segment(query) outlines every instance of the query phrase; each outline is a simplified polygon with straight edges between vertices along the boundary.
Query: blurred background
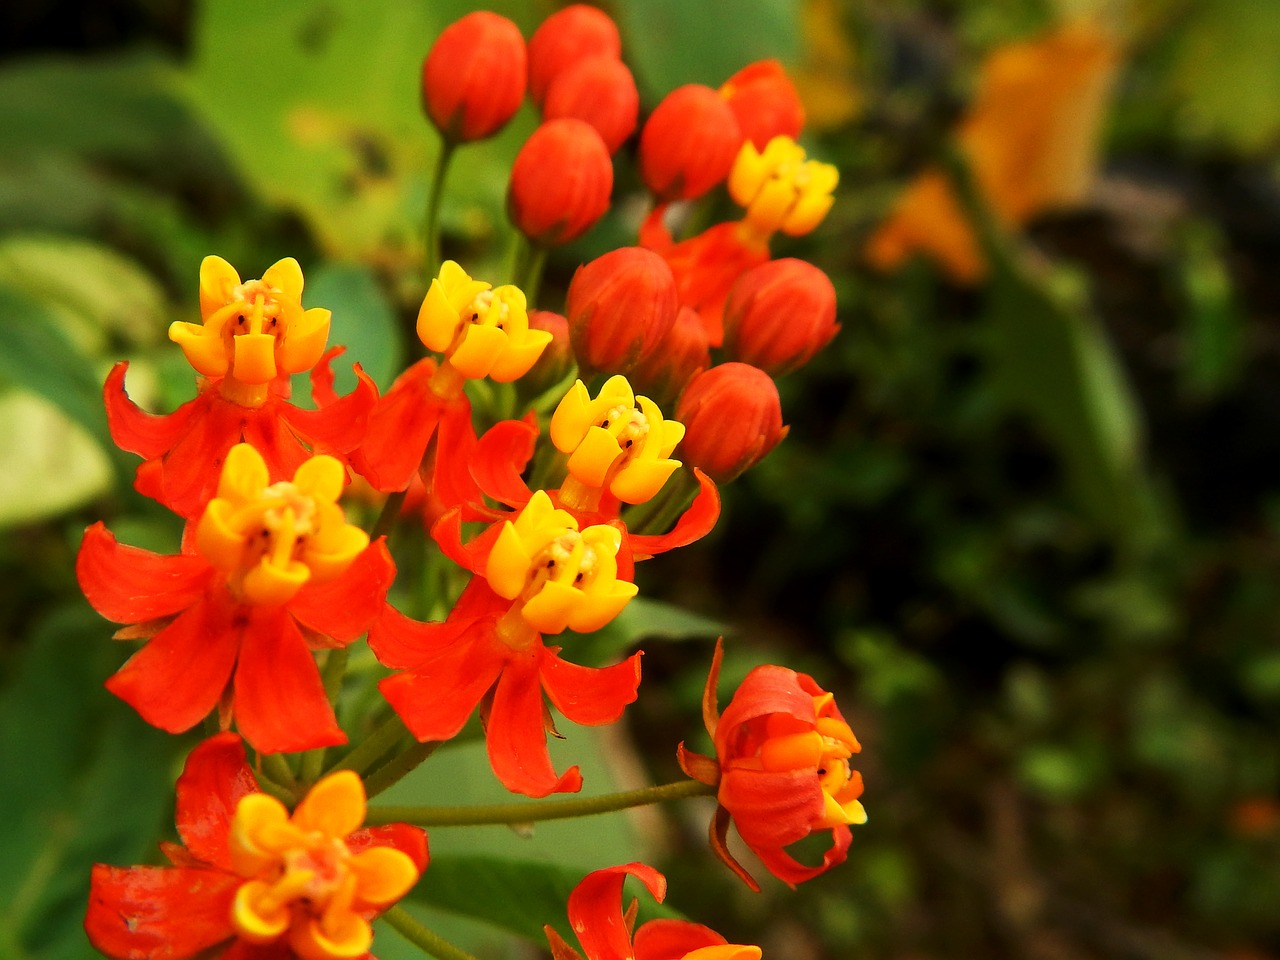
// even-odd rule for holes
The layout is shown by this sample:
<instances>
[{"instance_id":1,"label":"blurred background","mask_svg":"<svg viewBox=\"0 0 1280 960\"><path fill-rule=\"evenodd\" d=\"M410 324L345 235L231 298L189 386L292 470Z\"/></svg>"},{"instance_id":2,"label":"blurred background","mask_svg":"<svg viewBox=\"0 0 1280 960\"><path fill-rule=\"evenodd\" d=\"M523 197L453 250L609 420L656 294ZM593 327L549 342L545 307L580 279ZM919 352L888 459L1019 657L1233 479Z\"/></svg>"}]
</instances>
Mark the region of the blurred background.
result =
<instances>
[{"instance_id":1,"label":"blurred background","mask_svg":"<svg viewBox=\"0 0 1280 960\"><path fill-rule=\"evenodd\" d=\"M861 739L869 824L857 829L848 862L793 893L775 881L753 896L707 855L705 806L540 828L522 844L503 829L432 832L433 864L414 908L483 957L538 956L498 930L530 933L556 917L504 914L485 927L460 919L480 899L531 905L562 895L586 869L643 857L669 873L672 906L771 958L1259 959L1280 956L1280 50L1280 6L1260 0L649 0L611 5L646 109L684 82L719 84L749 61L776 56L791 70L808 108L805 146L842 173L835 209L813 235L773 246L824 268L839 292L841 334L808 366L779 380L790 436L759 466L726 488L723 520L710 537L642 569L642 595L662 600L598 643L602 657L642 639L646 683L620 727L597 734L574 729L561 764L592 750L610 759L584 764L589 791L676 778L675 742L704 747L697 705L716 631L729 634L722 700L753 664L781 661L830 688ZM192 739L157 734L100 688L129 652L80 598L72 566L83 527L103 517L123 540L173 553L178 524L129 489L136 459L111 447L99 387L112 362L128 357L131 395L167 412L193 395L192 372L164 335L170 320L195 318L199 260L217 252L250 278L284 255L303 263L307 303L334 310L333 335L384 389L409 360L399 335L424 293L418 234L436 136L419 113L419 64L439 29L472 7L457 0L106 0L93 4L8 0L0 9L0 957L65 960L93 955L81 932L89 863L151 863L172 821L171 782ZM446 252L481 277L498 272L510 239L502 204L510 160L536 121L529 111L453 168L443 210ZM629 158L619 155L614 211L579 243L553 252L539 306L558 310L575 266L633 239L646 202ZM473 743L426 767L394 799L495 797L491 777ZM491 4L530 34L555 3L513 0ZM477 872L478 855L554 865L562 873ZM412 953L386 929L377 952L394 960Z\"/></svg>"}]
</instances>

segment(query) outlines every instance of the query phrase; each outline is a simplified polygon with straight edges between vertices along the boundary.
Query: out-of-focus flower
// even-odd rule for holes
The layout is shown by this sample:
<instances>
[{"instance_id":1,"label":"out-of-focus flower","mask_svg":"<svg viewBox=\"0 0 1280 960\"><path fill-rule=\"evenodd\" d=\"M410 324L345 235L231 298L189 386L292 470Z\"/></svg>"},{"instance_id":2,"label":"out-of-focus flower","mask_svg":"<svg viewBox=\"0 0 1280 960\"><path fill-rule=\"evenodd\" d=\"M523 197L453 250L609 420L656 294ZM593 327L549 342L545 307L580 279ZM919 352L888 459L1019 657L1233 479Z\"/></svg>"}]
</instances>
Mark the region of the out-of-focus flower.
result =
<instances>
[{"instance_id":1,"label":"out-of-focus flower","mask_svg":"<svg viewBox=\"0 0 1280 960\"><path fill-rule=\"evenodd\" d=\"M585 374L601 371L625 374L642 358L653 352L674 324L678 306L675 279L666 261L656 253L639 247L626 247L613 250L577 269L567 292L566 309L574 351Z\"/></svg>"},{"instance_id":2,"label":"out-of-focus flower","mask_svg":"<svg viewBox=\"0 0 1280 960\"><path fill-rule=\"evenodd\" d=\"M183 960L212 951L219 956L346 960L367 955L374 936L369 922L402 897L414 886L428 862L427 838L421 829L403 824L361 828L366 813L364 786L356 774L345 770L319 780L291 815L279 801L260 791L239 737L225 732L203 742L192 751L177 784L176 823L184 846L162 844L173 865L122 867L94 865L84 929L95 948L114 960Z\"/></svg>"},{"instance_id":3,"label":"out-of-focus flower","mask_svg":"<svg viewBox=\"0 0 1280 960\"><path fill-rule=\"evenodd\" d=\"M567 943L551 925L544 926L554 960L625 960L760 960L762 952L758 946L728 944L724 937L704 925L681 920L660 919L647 922L632 933L633 911L622 912L623 883L628 875L637 878L658 902L664 899L666 888L665 876L643 863L632 863L591 872L583 879L569 896L567 912L570 923L583 950L581 954Z\"/></svg>"},{"instance_id":4,"label":"out-of-focus flower","mask_svg":"<svg viewBox=\"0 0 1280 960\"><path fill-rule=\"evenodd\" d=\"M568 321L563 315L543 310L530 310L529 315L529 325L531 329L544 331L550 334L552 339L536 363L522 379L522 383L530 393L535 395L565 380L576 367L576 361L571 341Z\"/></svg>"},{"instance_id":5,"label":"out-of-focus flower","mask_svg":"<svg viewBox=\"0 0 1280 960\"><path fill-rule=\"evenodd\" d=\"M702 319L694 309L683 307L678 311L675 323L653 351L649 352L630 372L630 380L649 395L672 407L686 385L695 376L708 368L711 362L708 337Z\"/></svg>"},{"instance_id":6,"label":"out-of-focus flower","mask_svg":"<svg viewBox=\"0 0 1280 960\"><path fill-rule=\"evenodd\" d=\"M529 71L529 93L535 104L542 108L546 94L555 78L575 64L592 57L603 56L618 61L621 53L621 40L616 26L610 17L599 8L585 4L573 4L554 13L543 21L530 39L528 49Z\"/></svg>"},{"instance_id":7,"label":"out-of-focus flower","mask_svg":"<svg viewBox=\"0 0 1280 960\"><path fill-rule=\"evenodd\" d=\"M539 126L520 149L513 164L507 196L507 210L512 223L529 239L542 246L556 246L570 242L588 231L607 212L613 183L613 171L608 148L597 131L585 121L571 118L548 120Z\"/></svg>"},{"instance_id":8,"label":"out-of-focus flower","mask_svg":"<svg viewBox=\"0 0 1280 960\"><path fill-rule=\"evenodd\" d=\"M774 137L785 136L795 140L804 127L805 111L796 89L781 64L776 60L766 60L750 64L736 73L721 85L719 93L728 103L738 121L744 137L761 152Z\"/></svg>"},{"instance_id":9,"label":"out-of-focus flower","mask_svg":"<svg viewBox=\"0 0 1280 960\"><path fill-rule=\"evenodd\" d=\"M728 177L743 141L743 134L732 108L714 89L699 85L686 85L673 90L656 107L645 123L639 140L639 164L642 177L649 190L661 201L698 198Z\"/></svg>"},{"instance_id":10,"label":"out-of-focus flower","mask_svg":"<svg viewBox=\"0 0 1280 960\"><path fill-rule=\"evenodd\" d=\"M463 143L489 138L504 127L520 106L526 89L527 67L526 45L518 27L508 19L490 11L475 11L450 24L437 38L424 62L422 81L423 104L428 116L448 143Z\"/></svg>"},{"instance_id":11,"label":"out-of-focus flower","mask_svg":"<svg viewBox=\"0 0 1280 960\"><path fill-rule=\"evenodd\" d=\"M594 399L579 379L553 413L550 426L551 441L559 451L569 455L567 466L569 476L560 489L560 499L572 509L594 510L603 489L625 503L642 503L652 498L681 463L669 457L685 433L682 423L664 419L657 405L647 397L635 396L627 379L619 374L607 380Z\"/></svg>"},{"instance_id":12,"label":"out-of-focus flower","mask_svg":"<svg viewBox=\"0 0 1280 960\"><path fill-rule=\"evenodd\" d=\"M830 695L810 677L777 665L758 666L746 676L723 714L718 713L716 688L723 646L718 641L703 700L704 720L715 746L715 759L678 747L679 761L688 776L718 788L718 808L710 830L713 850L749 887L760 889L748 872L730 855L724 840L731 820L744 841L772 874L792 886L822 873L845 859L851 839L850 825L864 823L867 817L859 799L863 791L862 776L850 767L850 758L861 747ZM820 865L807 866L794 859L785 848L815 832L830 829L833 840Z\"/></svg>"},{"instance_id":13,"label":"out-of-focus flower","mask_svg":"<svg viewBox=\"0 0 1280 960\"><path fill-rule=\"evenodd\" d=\"M786 258L767 262L744 273L733 286L726 301L724 313L726 356L760 368L773 377L801 367L833 338L840 326L836 322L836 295L831 281L822 270L802 260Z\"/></svg>"},{"instance_id":14,"label":"out-of-focus flower","mask_svg":"<svg viewBox=\"0 0 1280 960\"><path fill-rule=\"evenodd\" d=\"M105 618L128 626L115 636L148 641L105 685L150 723L171 732L184 732L218 707L224 729L234 720L241 733L262 753L291 752L344 743L310 649L346 646L366 631L381 610L395 569L382 541L371 545L363 532L346 524L335 502L344 485L343 467L330 457L320 456L304 462L291 482L268 483L267 466L252 447L243 443L229 451L217 492L195 530L189 552L167 557L118 543L100 522L87 529L77 560L76 574L88 602Z\"/></svg>"},{"instance_id":15,"label":"out-of-focus flower","mask_svg":"<svg viewBox=\"0 0 1280 960\"><path fill-rule=\"evenodd\" d=\"M956 140L971 167L978 189L996 217L1007 226L1017 227L1039 212L1081 202L1093 177L1102 123L1121 54L1116 38L1093 21L1081 20L1064 24L1046 35L994 50L982 66L974 103L956 131ZM985 276L986 266L971 227L944 175L929 169L908 186L885 221L870 238L865 252L872 265L891 270L917 251L932 257L959 283L976 283Z\"/></svg>"},{"instance_id":16,"label":"out-of-focus flower","mask_svg":"<svg viewBox=\"0 0 1280 960\"><path fill-rule=\"evenodd\" d=\"M573 118L586 122L597 131L611 154L617 151L635 129L639 111L639 96L631 71L622 61L614 57L601 55L587 58L568 66L554 78L546 93L542 108L544 119Z\"/></svg>"},{"instance_id":17,"label":"out-of-focus flower","mask_svg":"<svg viewBox=\"0 0 1280 960\"><path fill-rule=\"evenodd\" d=\"M718 483L727 483L758 462L786 436L789 427L783 426L779 394L772 379L760 369L744 363L728 362L710 368L692 379L681 396L676 409L676 419L685 425L686 431L682 444L682 455L688 463L701 469Z\"/></svg>"},{"instance_id":18,"label":"out-of-focus flower","mask_svg":"<svg viewBox=\"0 0 1280 960\"><path fill-rule=\"evenodd\" d=\"M838 171L832 165L806 159L805 150L790 137L777 135L760 151L750 142L744 143L729 174L728 189L735 201L746 208L744 224L764 242L778 230L793 236L809 233L821 222L833 203L833 192L838 182Z\"/></svg>"}]
</instances>

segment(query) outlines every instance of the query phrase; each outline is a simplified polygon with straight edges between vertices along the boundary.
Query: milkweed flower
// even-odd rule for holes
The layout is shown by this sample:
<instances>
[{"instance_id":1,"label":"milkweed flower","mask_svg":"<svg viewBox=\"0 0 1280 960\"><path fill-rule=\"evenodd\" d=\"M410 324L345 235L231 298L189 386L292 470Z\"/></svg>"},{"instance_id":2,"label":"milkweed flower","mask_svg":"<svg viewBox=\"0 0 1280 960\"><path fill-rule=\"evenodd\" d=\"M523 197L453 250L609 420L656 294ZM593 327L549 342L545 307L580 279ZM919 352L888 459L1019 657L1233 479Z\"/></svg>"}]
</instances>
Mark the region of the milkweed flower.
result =
<instances>
[{"instance_id":1,"label":"milkweed flower","mask_svg":"<svg viewBox=\"0 0 1280 960\"><path fill-rule=\"evenodd\" d=\"M775 136L761 151L751 142L744 143L735 160L728 179L728 189L735 202L747 209L743 223L763 244L777 231L796 236L809 233L818 225L832 206L834 190L838 182L838 172L833 165L808 159L803 148L788 136Z\"/></svg>"},{"instance_id":2,"label":"milkweed flower","mask_svg":"<svg viewBox=\"0 0 1280 960\"><path fill-rule=\"evenodd\" d=\"M507 211L512 224L530 240L542 246L557 246L570 242L587 232L608 210L613 183L613 171L609 148L595 128L582 120L566 117L547 120L533 132L517 154L512 166L507 195Z\"/></svg>"},{"instance_id":3,"label":"milkweed flower","mask_svg":"<svg viewBox=\"0 0 1280 960\"><path fill-rule=\"evenodd\" d=\"M640 677L639 652L613 667L587 668L561 660L558 647L546 647L541 635L566 630L593 631L608 623L636 593L637 587L625 579L630 567L619 569L620 531L609 525L581 528L571 513L554 508L546 492L537 491L517 517L500 522L466 548L445 545L446 554L476 574L443 624L417 622L388 607L369 633L369 645L382 664L400 672L380 682L381 692L419 741L446 740L457 734L477 706L482 706L489 760L498 779L510 790L532 796L580 790L582 779L576 766L558 776L550 761L545 738L552 723L543 703L543 693L561 713L577 724L598 725L615 722L635 696Z\"/></svg>"},{"instance_id":4,"label":"milkweed flower","mask_svg":"<svg viewBox=\"0 0 1280 960\"><path fill-rule=\"evenodd\" d=\"M552 340L551 332L530 327L526 299L521 289L508 284L493 288L488 282L474 279L455 261L445 261L420 306L416 327L419 339L430 350L444 355L440 361L429 358L414 364L400 376L371 412L363 442L351 460L357 471L377 489L384 492L406 490L423 461L428 445L439 428L460 444L473 440L470 405L462 389L467 379L489 378L506 383L525 375Z\"/></svg>"},{"instance_id":5,"label":"milkweed flower","mask_svg":"<svg viewBox=\"0 0 1280 960\"><path fill-rule=\"evenodd\" d=\"M1121 49L1114 35L1089 19L1064 23L1044 35L998 48L981 65L974 103L955 131L956 142L970 164L977 187L999 221L1016 228L1041 211L1080 203L1092 181L1098 158L1098 144L1111 91L1121 58ZM918 251L932 258L959 284L980 282L988 269L971 227L944 174L929 168L910 183L866 245L867 260L881 270L892 270Z\"/></svg>"},{"instance_id":6,"label":"milkweed flower","mask_svg":"<svg viewBox=\"0 0 1280 960\"><path fill-rule=\"evenodd\" d=\"M526 89L527 53L524 40L517 26L508 19L490 11L475 11L464 16L444 29L437 38L423 64L422 85L423 104L428 117L449 143L463 143L486 139L494 135L506 125L520 106Z\"/></svg>"},{"instance_id":7,"label":"milkweed flower","mask_svg":"<svg viewBox=\"0 0 1280 960\"><path fill-rule=\"evenodd\" d=\"M722 642L718 642L703 698L704 721L715 746L714 759L686 749L682 742L677 750L680 764L690 777L717 788L718 807L711 828L711 844L715 854L755 891L759 885L729 852L724 840L731 820L746 845L760 858L769 872L793 887L844 861L852 836L849 826L867 821L860 799L863 789L861 774L850 767L850 758L862 748L828 692L821 689L811 677L777 665L760 666L749 672L723 713L718 713L716 688L722 654ZM833 841L819 865L809 866L796 861L785 848L815 832L830 829Z\"/></svg>"},{"instance_id":8,"label":"milkweed flower","mask_svg":"<svg viewBox=\"0 0 1280 960\"><path fill-rule=\"evenodd\" d=\"M106 619L128 625L115 636L147 641L105 685L134 708L147 722L174 733L190 729L217 707L225 729L233 720L244 737L261 753L293 752L346 742L327 699L311 649L346 646L366 631L383 607L395 568L381 540L371 545L363 532L347 524L336 501L344 485L344 468L333 457L317 456L305 462L290 481L271 483L262 455L245 443L228 452L217 491L179 555L163 556L119 543L100 522L87 529L77 558L76 575L89 604Z\"/></svg>"},{"instance_id":9,"label":"milkweed flower","mask_svg":"<svg viewBox=\"0 0 1280 960\"><path fill-rule=\"evenodd\" d=\"M332 396L329 363L341 350L324 351L331 316L327 309L301 307L303 277L297 262L290 257L276 263L258 280L241 281L235 269L223 259L210 255L201 263L199 288L202 323L174 322L169 333L202 378L198 395L168 415L154 415L141 410L125 393L126 362L117 363L104 383L104 400L111 437L120 448L144 458L135 478L136 489L188 519L200 513L218 481L217 468L233 445L248 441L260 450L274 479L285 479L313 452L345 457L359 444L378 390L356 365L357 387L346 397ZM303 410L289 403L289 375L311 369L316 410Z\"/></svg>"},{"instance_id":10,"label":"milkweed flower","mask_svg":"<svg viewBox=\"0 0 1280 960\"><path fill-rule=\"evenodd\" d=\"M718 92L726 100L738 121L744 137L759 150L764 150L771 139L777 136L785 136L794 139L799 136L805 121L805 111L797 90L778 60L764 60L749 65L740 70L721 85Z\"/></svg>"},{"instance_id":11,"label":"milkweed flower","mask_svg":"<svg viewBox=\"0 0 1280 960\"><path fill-rule=\"evenodd\" d=\"M707 927L689 921L666 919L651 920L632 932L634 909L623 912L623 886L627 875L637 878L657 901L665 899L666 878L653 868L641 863L631 863L595 871L587 875L570 894L567 909L569 921L582 948L581 954L567 943L551 925L544 927L554 960L716 960L760 960L762 952L758 946L729 944L724 937Z\"/></svg>"},{"instance_id":12,"label":"milkweed flower","mask_svg":"<svg viewBox=\"0 0 1280 960\"><path fill-rule=\"evenodd\" d=\"M581 379L576 382L551 415L550 436L557 450L568 455L568 477L560 489L560 499L573 509L594 510L604 489L624 503L643 503L654 497L681 463L669 457L686 432L682 423L664 419L658 406L647 397L635 396L627 379L620 375L609 378L593 399Z\"/></svg>"},{"instance_id":13,"label":"milkweed flower","mask_svg":"<svg viewBox=\"0 0 1280 960\"><path fill-rule=\"evenodd\" d=\"M585 4L572 4L561 9L545 19L535 31L528 44L529 92L535 104L541 109L548 90L557 77L585 59L599 56L618 61L621 53L621 39L614 21L599 8Z\"/></svg>"},{"instance_id":14,"label":"milkweed flower","mask_svg":"<svg viewBox=\"0 0 1280 960\"><path fill-rule=\"evenodd\" d=\"M763 459L789 433L789 427L783 425L780 400L775 383L764 371L745 363L727 362L710 368L692 378L681 395L675 417L686 426L681 452L688 462L701 469L718 483L728 483Z\"/></svg>"},{"instance_id":15,"label":"milkweed flower","mask_svg":"<svg viewBox=\"0 0 1280 960\"><path fill-rule=\"evenodd\" d=\"M724 308L725 354L733 359L758 367L773 377L804 365L835 336L839 329L836 319L836 294L832 282L822 270L802 260L785 258L767 262L744 273L730 290Z\"/></svg>"},{"instance_id":16,"label":"milkweed flower","mask_svg":"<svg viewBox=\"0 0 1280 960\"><path fill-rule=\"evenodd\" d=\"M85 929L92 946L114 960L179 960L204 954L227 957L269 956L307 960L347 960L368 955L373 935L370 921L407 894L428 864L427 835L420 829L402 823L363 828L367 798L359 776L344 770L319 780L291 814L277 799L260 791L239 736L225 732L202 742L190 753L176 787L176 825L184 846L162 844L172 866L117 867L99 864L92 869Z\"/></svg>"}]
</instances>

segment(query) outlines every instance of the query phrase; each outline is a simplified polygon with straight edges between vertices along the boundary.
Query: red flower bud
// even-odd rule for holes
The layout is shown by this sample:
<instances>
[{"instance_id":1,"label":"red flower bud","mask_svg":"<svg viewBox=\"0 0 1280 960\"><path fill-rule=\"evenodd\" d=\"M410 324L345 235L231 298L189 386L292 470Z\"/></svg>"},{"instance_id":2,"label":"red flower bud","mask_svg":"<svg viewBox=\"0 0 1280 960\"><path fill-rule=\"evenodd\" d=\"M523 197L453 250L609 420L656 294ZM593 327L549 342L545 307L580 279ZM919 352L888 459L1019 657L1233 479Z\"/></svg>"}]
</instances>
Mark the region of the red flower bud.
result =
<instances>
[{"instance_id":1,"label":"red flower bud","mask_svg":"<svg viewBox=\"0 0 1280 960\"><path fill-rule=\"evenodd\" d=\"M534 242L549 246L567 243L589 230L608 209L613 179L613 170L608 149L595 129L581 120L565 118L548 121L536 129L518 153L513 165L507 198L508 213L514 225Z\"/></svg>"},{"instance_id":2,"label":"red flower bud","mask_svg":"<svg viewBox=\"0 0 1280 960\"><path fill-rule=\"evenodd\" d=\"M527 62L525 42L517 26L508 19L488 11L477 11L464 16L444 29L434 43L423 65L423 103L428 116L449 143L463 143L488 138L496 133L511 119L523 100L526 84Z\"/></svg>"},{"instance_id":3,"label":"red flower bud","mask_svg":"<svg viewBox=\"0 0 1280 960\"><path fill-rule=\"evenodd\" d=\"M648 187L660 200L693 199L703 194L726 178L743 142L741 129L730 106L716 91L702 85L686 85L671 92L659 103L645 124L640 137L639 160L642 177Z\"/></svg>"},{"instance_id":4,"label":"red flower bud","mask_svg":"<svg viewBox=\"0 0 1280 960\"><path fill-rule=\"evenodd\" d=\"M548 120L564 117L571 117L585 121L598 131L611 153L615 152L635 129L639 108L639 95L630 70L620 60L607 56L594 56L574 63L556 75L547 91L543 107L543 117Z\"/></svg>"},{"instance_id":5,"label":"red flower bud","mask_svg":"<svg viewBox=\"0 0 1280 960\"><path fill-rule=\"evenodd\" d=\"M797 139L805 121L804 107L794 86L780 63L774 59L751 64L736 73L720 87L720 95L725 98L737 119L745 137L761 152L773 137L782 135Z\"/></svg>"},{"instance_id":6,"label":"red flower bud","mask_svg":"<svg viewBox=\"0 0 1280 960\"><path fill-rule=\"evenodd\" d=\"M681 307L670 330L654 350L643 357L628 377L636 388L662 405L670 406L691 379L711 365L708 339L704 323L696 310L688 307Z\"/></svg>"},{"instance_id":7,"label":"red flower bud","mask_svg":"<svg viewBox=\"0 0 1280 960\"><path fill-rule=\"evenodd\" d=\"M790 430L783 425L779 394L772 379L760 369L743 363L729 362L711 368L694 377L685 389L677 406L675 418L687 427L680 449L683 462L700 468L719 484L731 481L763 458Z\"/></svg>"},{"instance_id":8,"label":"red flower bud","mask_svg":"<svg viewBox=\"0 0 1280 960\"><path fill-rule=\"evenodd\" d=\"M643 248L629 247L613 250L579 268L571 281L567 295L566 309L574 351L585 372L628 373L640 359L657 348L674 324L678 307L675 281L670 268L661 256Z\"/></svg>"},{"instance_id":9,"label":"red flower bud","mask_svg":"<svg viewBox=\"0 0 1280 960\"><path fill-rule=\"evenodd\" d=\"M547 18L536 30L529 42L529 92L535 103L542 109L544 99L554 78L571 65L588 57L605 56L616 60L620 58L621 42L617 27L607 14L595 7L584 4L576 4L564 8Z\"/></svg>"},{"instance_id":10,"label":"red flower bud","mask_svg":"<svg viewBox=\"0 0 1280 960\"><path fill-rule=\"evenodd\" d=\"M731 288L724 307L725 351L731 358L759 367L774 377L802 366L833 338L840 326L836 323L836 295L832 283L822 270L802 260L787 258L767 262L745 272Z\"/></svg>"}]
</instances>

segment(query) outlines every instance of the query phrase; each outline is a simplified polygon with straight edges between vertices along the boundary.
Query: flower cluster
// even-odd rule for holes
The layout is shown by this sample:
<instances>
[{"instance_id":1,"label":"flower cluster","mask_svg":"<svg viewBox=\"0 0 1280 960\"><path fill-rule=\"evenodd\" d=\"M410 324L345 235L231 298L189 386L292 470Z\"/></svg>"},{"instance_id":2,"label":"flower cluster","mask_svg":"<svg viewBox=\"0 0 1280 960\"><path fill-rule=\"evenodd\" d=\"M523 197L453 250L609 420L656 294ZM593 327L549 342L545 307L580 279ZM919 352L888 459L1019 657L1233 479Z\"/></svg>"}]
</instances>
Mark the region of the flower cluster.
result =
<instances>
[{"instance_id":1,"label":"flower cluster","mask_svg":"<svg viewBox=\"0 0 1280 960\"><path fill-rule=\"evenodd\" d=\"M123 362L106 379L104 398L115 442L141 457L134 485L184 521L178 552L163 555L120 543L102 522L85 531L75 571L88 602L140 647L105 685L150 724L180 734L206 721L219 731L192 750L176 789L180 845L165 844L170 867L95 867L86 930L109 957L178 960L207 952L330 960L367 955L374 917L387 914L427 867L426 834L405 822L365 829L367 775L401 776L479 715L492 771L507 790L536 799L582 789L579 767L557 771L546 746L555 711L579 725L613 724L639 693L641 650L603 667L574 662L575 635L601 630L638 594L634 565L690 544L711 531L721 511L717 485L751 467L786 434L773 377L801 366L836 333L834 289L819 269L799 260L770 258L770 237L813 230L829 206L836 173L796 145L804 112L777 63L749 65L719 88L681 87L656 107L639 134L639 169L655 206L632 245L581 266L568 289L566 318L533 309L544 252L585 233L610 207L613 155L636 130L640 105L613 21L593 7L569 6L545 21L527 43L512 23L488 11L467 15L442 32L423 64L423 106L443 139L437 185L454 150L498 132L529 93L544 119L513 161L507 209L526 246L512 283L476 278L455 260L441 261L417 310L415 332L425 352L383 392L358 368L352 393L334 393L328 309L304 306L301 266L285 258L248 282L218 256L199 267L199 322L175 321L168 333L198 375L196 397L169 414L146 413L125 394ZM680 753L694 779L718 789L721 806L772 873L793 884L843 859L861 785L846 763L858 744L825 692L780 666L744 688L712 729L717 758ZM569 916L588 960L682 957L747 960L761 954L692 923L652 922L633 932L618 907L625 875L635 876L661 900L666 881L650 867L636 863L591 874L569 899ZM429 535L440 594L393 604L388 597L398 570L385 534L406 518ZM663 220L671 204L695 200L722 184L744 211L741 219L676 242ZM378 667L378 703L354 722L337 710L348 648L365 638ZM809 832L831 828L836 842L821 866L804 868L780 850ZM473 409L478 380L506 385L506 408ZM350 490L382 505L371 530L356 523ZM313 408L291 403L290 377L310 371ZM580 955L549 929L551 948L559 960ZM712 844L741 876L750 877L724 850L722 828ZM440 241L429 213L428 258Z\"/></svg>"}]
</instances>

